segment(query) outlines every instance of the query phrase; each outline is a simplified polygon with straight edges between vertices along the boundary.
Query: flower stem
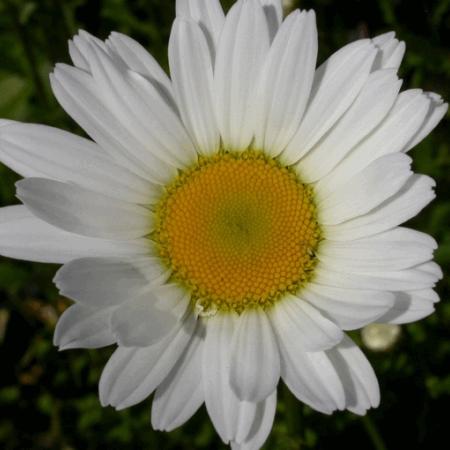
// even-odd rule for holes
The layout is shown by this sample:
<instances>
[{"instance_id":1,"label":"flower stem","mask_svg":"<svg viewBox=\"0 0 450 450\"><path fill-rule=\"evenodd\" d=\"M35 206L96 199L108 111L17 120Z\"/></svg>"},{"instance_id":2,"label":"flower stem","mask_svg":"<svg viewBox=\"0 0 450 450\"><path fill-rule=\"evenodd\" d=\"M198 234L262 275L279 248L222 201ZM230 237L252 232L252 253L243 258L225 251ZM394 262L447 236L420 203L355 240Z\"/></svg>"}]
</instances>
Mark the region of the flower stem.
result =
<instances>
[{"instance_id":1,"label":"flower stem","mask_svg":"<svg viewBox=\"0 0 450 450\"><path fill-rule=\"evenodd\" d=\"M304 441L303 430L303 411L302 406L295 397L286 386L283 386L283 399L285 406L285 418L290 438L298 445L298 450L300 450Z\"/></svg>"},{"instance_id":2,"label":"flower stem","mask_svg":"<svg viewBox=\"0 0 450 450\"><path fill-rule=\"evenodd\" d=\"M362 417L362 422L375 450L388 450L381 435L374 421L367 415Z\"/></svg>"}]
</instances>

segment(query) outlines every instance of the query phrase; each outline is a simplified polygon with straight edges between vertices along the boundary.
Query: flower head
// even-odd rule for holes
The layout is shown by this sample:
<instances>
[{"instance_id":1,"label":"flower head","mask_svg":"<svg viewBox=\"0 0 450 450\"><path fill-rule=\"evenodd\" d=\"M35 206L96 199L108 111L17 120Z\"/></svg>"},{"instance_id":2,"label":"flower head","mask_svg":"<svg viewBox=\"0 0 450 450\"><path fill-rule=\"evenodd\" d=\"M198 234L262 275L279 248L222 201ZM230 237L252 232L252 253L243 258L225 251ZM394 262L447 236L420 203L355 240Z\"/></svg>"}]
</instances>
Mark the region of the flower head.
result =
<instances>
[{"instance_id":1,"label":"flower head","mask_svg":"<svg viewBox=\"0 0 450 450\"><path fill-rule=\"evenodd\" d=\"M429 315L438 299L433 289L442 272L432 260L435 242L430 236L398 225L417 214L434 196L431 178L411 173L408 151L438 124L447 108L438 95L410 89L399 94L401 83L396 75L405 47L392 33L348 44L316 69L317 35L314 12L295 10L282 21L281 0L238 0L225 17L218 0L179 0L169 44L170 78L138 43L116 32L103 42L82 31L68 44L74 66L58 64L51 76L52 89L61 105L90 136L90 140L45 126L0 121L0 159L25 178L17 184L17 195L24 205L3 208L0 213L0 251L4 256L64 264L54 279L62 294L76 301L59 319L54 341L61 349L118 345L100 379L100 401L120 409L136 404L154 392L152 423L156 429L172 430L190 418L204 402L219 436L236 449L260 449L271 429L275 411L277 386L280 376L297 398L324 414L346 409L361 415L379 403L378 383L369 362L344 331L360 328L372 322L406 323Z\"/></svg>"}]
</instances>

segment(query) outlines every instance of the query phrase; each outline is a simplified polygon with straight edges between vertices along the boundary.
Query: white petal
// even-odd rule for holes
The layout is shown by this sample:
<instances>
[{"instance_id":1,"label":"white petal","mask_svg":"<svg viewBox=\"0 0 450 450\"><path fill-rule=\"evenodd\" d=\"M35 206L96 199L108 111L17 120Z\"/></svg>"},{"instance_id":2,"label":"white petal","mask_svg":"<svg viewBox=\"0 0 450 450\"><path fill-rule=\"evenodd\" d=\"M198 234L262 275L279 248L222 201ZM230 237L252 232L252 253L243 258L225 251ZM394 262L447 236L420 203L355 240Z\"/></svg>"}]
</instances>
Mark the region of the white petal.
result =
<instances>
[{"instance_id":1,"label":"white petal","mask_svg":"<svg viewBox=\"0 0 450 450\"><path fill-rule=\"evenodd\" d=\"M153 166L144 166L137 155L150 159L152 154L142 148L142 143L137 140L135 134L130 134L128 130L114 114L114 112L124 113L122 110L105 105L99 89L91 75L73 67L58 64L50 78L53 91L60 104L73 119L107 152L118 162L142 177L157 181L169 179L173 172L173 168L153 157Z\"/></svg>"},{"instance_id":2,"label":"white petal","mask_svg":"<svg viewBox=\"0 0 450 450\"><path fill-rule=\"evenodd\" d=\"M174 329L184 313L189 303L189 299L180 289L178 294L180 298L173 299L167 299L169 303L168 307L158 307L158 300L164 301L157 292L157 288L152 288L152 291L148 290L137 297L123 303L114 311L111 320L111 327L114 334L119 345L127 347L148 347L160 341ZM172 305L171 300L182 303L178 307L171 308Z\"/></svg>"},{"instance_id":3,"label":"white petal","mask_svg":"<svg viewBox=\"0 0 450 450\"><path fill-rule=\"evenodd\" d=\"M405 44L403 41L399 42L395 37L395 32L389 32L378 36L372 40L379 50L372 70L376 70L386 68L398 69L405 53Z\"/></svg>"},{"instance_id":4,"label":"white petal","mask_svg":"<svg viewBox=\"0 0 450 450\"><path fill-rule=\"evenodd\" d=\"M325 225L334 225L367 213L398 192L406 182L412 173L410 169L411 159L402 154L397 153L382 157L372 162L369 166L347 180L346 184L341 186L325 197L317 191L319 222Z\"/></svg>"},{"instance_id":5,"label":"white petal","mask_svg":"<svg viewBox=\"0 0 450 450\"><path fill-rule=\"evenodd\" d=\"M78 34L75 35L69 42L69 52L73 62L75 66L87 72L91 72L91 67L88 55L86 53L86 44L92 43L99 46L101 48L111 54L105 42L84 30L79 30Z\"/></svg>"},{"instance_id":6,"label":"white petal","mask_svg":"<svg viewBox=\"0 0 450 450\"><path fill-rule=\"evenodd\" d=\"M132 156L128 154L124 145L125 138L120 142L115 135L119 129L119 138L123 133L123 127L119 124L108 110L103 106L91 76L83 71L61 65L57 65L54 73L49 75L53 92L57 100L67 113L85 130L87 134L117 161L137 174L146 177L147 173Z\"/></svg>"},{"instance_id":7,"label":"white petal","mask_svg":"<svg viewBox=\"0 0 450 450\"><path fill-rule=\"evenodd\" d=\"M207 410L216 430L224 442L234 441L241 442L247 437L251 430L257 409L259 404L246 401L240 401L236 396L231 388L229 381L231 340L237 319L237 315L231 313L224 315L218 315L208 319L206 333L202 364L203 372L205 402Z\"/></svg>"},{"instance_id":8,"label":"white petal","mask_svg":"<svg viewBox=\"0 0 450 450\"><path fill-rule=\"evenodd\" d=\"M319 140L336 122L353 102L366 81L377 51L369 40L363 40L349 44L334 54L323 64L316 71L310 99L305 115L299 129L283 153L283 158L290 163L295 163L315 145Z\"/></svg>"},{"instance_id":9,"label":"white petal","mask_svg":"<svg viewBox=\"0 0 450 450\"><path fill-rule=\"evenodd\" d=\"M114 199L74 185L41 178L27 178L17 183L17 196L35 215L51 224L67 231L94 237L121 239L131 239L147 235L151 229L151 215L150 211L140 206Z\"/></svg>"},{"instance_id":10,"label":"white petal","mask_svg":"<svg viewBox=\"0 0 450 450\"><path fill-rule=\"evenodd\" d=\"M191 299L190 294L182 287L177 284L168 282L168 283L158 286L152 286L151 291L152 295L154 295L156 301L155 304L156 308L163 311L167 311L174 314L180 318L184 315Z\"/></svg>"},{"instance_id":11,"label":"white petal","mask_svg":"<svg viewBox=\"0 0 450 450\"><path fill-rule=\"evenodd\" d=\"M430 260L437 245L433 238L425 234L406 228L398 227L370 237L349 241L337 241L323 240L319 248L319 258L326 266L336 270L347 270L353 272L366 272L372 270L399 270L414 266Z\"/></svg>"},{"instance_id":12,"label":"white petal","mask_svg":"<svg viewBox=\"0 0 450 450\"><path fill-rule=\"evenodd\" d=\"M84 258L71 261L58 270L53 281L59 289L61 294L87 306L96 307L103 307L121 304L126 301L139 295L148 284L147 279L132 263L115 259L97 258Z\"/></svg>"},{"instance_id":13,"label":"white petal","mask_svg":"<svg viewBox=\"0 0 450 450\"><path fill-rule=\"evenodd\" d=\"M272 428L277 402L277 391L275 390L265 401L260 403L256 409L254 420L249 433L247 437L239 444L235 442L231 442L231 446L232 450L259 450L266 440L269 435Z\"/></svg>"},{"instance_id":14,"label":"white petal","mask_svg":"<svg viewBox=\"0 0 450 450\"><path fill-rule=\"evenodd\" d=\"M364 415L369 407L378 407L380 400L380 395L378 382L375 374L370 364L360 349L351 340L348 336L345 336L342 342L334 348L326 352L334 366L340 377L345 391L345 396L346 408L356 414Z\"/></svg>"},{"instance_id":15,"label":"white petal","mask_svg":"<svg viewBox=\"0 0 450 450\"><path fill-rule=\"evenodd\" d=\"M78 48L74 41L70 39L68 43L69 53L72 61L75 66L86 71L90 71L89 65L87 61L84 57L82 53Z\"/></svg>"},{"instance_id":16,"label":"white petal","mask_svg":"<svg viewBox=\"0 0 450 450\"><path fill-rule=\"evenodd\" d=\"M143 90L136 90L131 83L131 76L139 76L130 71L124 66L115 62L105 51L95 45L87 45L86 52L90 61L93 79L101 101L123 128L123 132L126 136L127 151L147 169L150 173L159 175L155 169L173 173L175 168L170 167L177 164L177 158L173 156L177 148L171 148L172 142L165 139L171 134L160 135L161 127L154 130L154 122L159 125L158 115L144 100L147 92ZM167 107L156 88L155 90L162 104ZM151 85L150 81L146 82Z\"/></svg>"},{"instance_id":17,"label":"white petal","mask_svg":"<svg viewBox=\"0 0 450 450\"><path fill-rule=\"evenodd\" d=\"M435 184L434 180L427 176L421 175L414 175L409 178L407 182L397 194L391 197L377 207L366 214L337 225L323 226L323 230L328 239L336 240L351 241L362 237L374 235L394 227L408 220L417 214L430 202L435 198L434 188Z\"/></svg>"},{"instance_id":18,"label":"white petal","mask_svg":"<svg viewBox=\"0 0 450 450\"><path fill-rule=\"evenodd\" d=\"M195 22L182 19L176 19L173 25L169 45L169 61L175 96L180 109L182 119L196 144L197 149L203 153L212 153L218 150L220 139L215 119L213 100L213 70L210 55L205 37L200 28Z\"/></svg>"},{"instance_id":19,"label":"white petal","mask_svg":"<svg viewBox=\"0 0 450 450\"><path fill-rule=\"evenodd\" d=\"M269 51L255 95L256 99L255 112L258 116L255 125L255 146L275 156L283 150L294 134L298 127L306 107L313 80L317 55L317 32L314 12L302 13L295 11L289 15L283 23Z\"/></svg>"},{"instance_id":20,"label":"white petal","mask_svg":"<svg viewBox=\"0 0 450 450\"><path fill-rule=\"evenodd\" d=\"M419 129L412 139L408 143L402 151L408 151L424 139L437 125L442 119L445 115L448 109L448 104L443 102L442 98L438 95L434 93L424 93L430 100L430 106L427 114L424 120Z\"/></svg>"},{"instance_id":21,"label":"white petal","mask_svg":"<svg viewBox=\"0 0 450 450\"><path fill-rule=\"evenodd\" d=\"M372 368L363 354L355 344L346 336L341 344L325 352L307 353L301 353L282 347L282 373L285 381L289 388L300 400L305 402L315 409L328 414L337 409L341 410L345 408L358 414L363 414L368 408L377 406L379 402L379 390L377 381Z\"/></svg>"},{"instance_id":22,"label":"white petal","mask_svg":"<svg viewBox=\"0 0 450 450\"><path fill-rule=\"evenodd\" d=\"M202 404L204 400L202 381L202 367L203 337L201 332L197 328L197 332L193 337L187 349L167 377L156 390L152 405L151 420L154 430L171 431L184 423L192 417Z\"/></svg>"},{"instance_id":23,"label":"white petal","mask_svg":"<svg viewBox=\"0 0 450 450\"><path fill-rule=\"evenodd\" d=\"M83 305L75 304L66 309L59 319L56 325L53 342L61 350L80 348L98 348L110 345L116 341L110 329L109 324L113 308L99 309L90 308Z\"/></svg>"},{"instance_id":24,"label":"white petal","mask_svg":"<svg viewBox=\"0 0 450 450\"><path fill-rule=\"evenodd\" d=\"M287 386L296 397L301 401L306 403L316 410L326 414L330 414L337 409L343 409L345 404L344 392L339 377L330 361L323 352L308 353L293 339L287 335L283 335L277 333L278 337L281 355L281 375Z\"/></svg>"},{"instance_id":25,"label":"white petal","mask_svg":"<svg viewBox=\"0 0 450 450\"><path fill-rule=\"evenodd\" d=\"M88 140L52 127L41 125L12 122L7 126L2 127L0 131L0 160L16 172L25 177L39 177L71 182L100 193L135 203L150 203L154 197L155 188L147 181L110 161L96 144Z\"/></svg>"},{"instance_id":26,"label":"white petal","mask_svg":"<svg viewBox=\"0 0 450 450\"><path fill-rule=\"evenodd\" d=\"M144 77L134 72L127 73L127 81L141 97L147 110L146 117L147 125L155 137L158 142L163 143L164 152L170 153L171 157L183 166L189 166L196 160L197 153L193 144L177 113L166 103L159 93L157 88Z\"/></svg>"},{"instance_id":27,"label":"white petal","mask_svg":"<svg viewBox=\"0 0 450 450\"><path fill-rule=\"evenodd\" d=\"M373 72L369 76L365 84L354 102L338 122L330 131L298 164L298 169L302 175L302 179L306 182L313 182L318 180L328 173L349 153L351 149L374 129L383 119L391 108L398 94L401 84L393 69Z\"/></svg>"},{"instance_id":28,"label":"white petal","mask_svg":"<svg viewBox=\"0 0 450 450\"><path fill-rule=\"evenodd\" d=\"M258 410L264 405L264 401L256 403L238 400L230 390L228 394L229 396L231 392L232 400L226 411L227 416L231 419L233 433L230 439L230 443L234 441L240 443L242 443L251 432L255 419L258 414Z\"/></svg>"},{"instance_id":29,"label":"white petal","mask_svg":"<svg viewBox=\"0 0 450 450\"><path fill-rule=\"evenodd\" d=\"M219 0L176 0L176 13L177 17L192 19L200 25L200 27L205 35L211 55L211 60L214 61L216 49L225 20L225 16Z\"/></svg>"},{"instance_id":30,"label":"white petal","mask_svg":"<svg viewBox=\"0 0 450 450\"><path fill-rule=\"evenodd\" d=\"M335 347L324 352L306 353L297 351L294 343L279 339L282 352L282 376L288 387L300 400L305 402L315 409L328 414L337 409L348 409L357 414L364 414L368 408L378 406L380 397L378 383L372 368L360 349L346 335L342 342Z\"/></svg>"},{"instance_id":31,"label":"white petal","mask_svg":"<svg viewBox=\"0 0 450 450\"><path fill-rule=\"evenodd\" d=\"M421 126L428 110L430 101L420 90L409 90L401 93L383 122L365 139L357 145L349 155L326 177L317 184L317 191L324 196L334 191L341 186L347 184L349 177L359 172L371 163L382 156L401 151Z\"/></svg>"},{"instance_id":32,"label":"white petal","mask_svg":"<svg viewBox=\"0 0 450 450\"><path fill-rule=\"evenodd\" d=\"M345 289L316 284L310 282L301 292L299 296L321 311L324 316L329 318L344 330L351 330L360 328L375 321L393 307L395 297L393 293L385 291L372 291L357 289Z\"/></svg>"},{"instance_id":33,"label":"white petal","mask_svg":"<svg viewBox=\"0 0 450 450\"><path fill-rule=\"evenodd\" d=\"M131 258L118 257L114 258L104 258L110 260L129 263L139 271L147 280L147 285L162 286L167 280L166 275L168 270L166 266L162 263L160 257L151 255L156 255L154 247L148 238L143 238L142 242L146 244L145 253L144 252Z\"/></svg>"},{"instance_id":34,"label":"white petal","mask_svg":"<svg viewBox=\"0 0 450 450\"><path fill-rule=\"evenodd\" d=\"M146 240L113 241L86 237L67 232L53 226L37 218L23 205L0 208L0 254L13 258L40 262L59 263L65 263L74 259L91 256L96 257L128 257L148 253L148 244Z\"/></svg>"},{"instance_id":35,"label":"white petal","mask_svg":"<svg viewBox=\"0 0 450 450\"><path fill-rule=\"evenodd\" d=\"M215 88L217 119L224 146L228 149L243 150L250 144L253 136L253 118L252 105L255 81L259 75L269 47L269 35L265 15L260 3L256 0L239 1L231 9L227 16L218 47L215 65Z\"/></svg>"},{"instance_id":36,"label":"white petal","mask_svg":"<svg viewBox=\"0 0 450 450\"><path fill-rule=\"evenodd\" d=\"M334 323L324 317L320 312L305 301L293 296L289 296L276 304L268 313L276 333L285 339L291 341L303 351L315 351L330 348L338 343L342 339L343 333Z\"/></svg>"},{"instance_id":37,"label":"white petal","mask_svg":"<svg viewBox=\"0 0 450 450\"><path fill-rule=\"evenodd\" d=\"M224 314L220 314L210 318L206 322L207 328L203 353L202 370L202 375L204 382L204 392L206 408L214 426L223 441L226 443L233 439L235 430L235 419L237 411L232 412L238 401L233 393L229 384L230 358L230 353L231 341L235 326L237 315L230 313Z\"/></svg>"},{"instance_id":38,"label":"white petal","mask_svg":"<svg viewBox=\"0 0 450 450\"><path fill-rule=\"evenodd\" d=\"M104 368L100 381L99 387L100 401L103 406L111 405L118 409L123 409L138 403L150 395L163 381L172 369L184 351L195 330L196 318L191 314L184 323L167 337L156 344L145 348L136 348L118 347Z\"/></svg>"},{"instance_id":39,"label":"white petal","mask_svg":"<svg viewBox=\"0 0 450 450\"><path fill-rule=\"evenodd\" d=\"M398 291L422 289L433 287L441 276L440 269L430 262L408 269L397 271L372 271L369 273L354 273L342 271L334 271L320 265L320 262L315 269L315 275L314 282L321 285L329 286L348 289L366 289L379 291L380 287L386 290L393 291Z\"/></svg>"},{"instance_id":40,"label":"white petal","mask_svg":"<svg viewBox=\"0 0 450 450\"><path fill-rule=\"evenodd\" d=\"M148 51L143 46L133 39L123 34L116 32L112 32L107 41L109 48L116 52L130 69L148 78L165 92L167 96L171 96L171 86L170 79L158 63Z\"/></svg>"},{"instance_id":41,"label":"white petal","mask_svg":"<svg viewBox=\"0 0 450 450\"><path fill-rule=\"evenodd\" d=\"M208 318L206 325L206 334L203 352L202 373L206 408L217 432L225 443L232 442L240 444L255 435L261 426L267 427L267 423L274 419L271 414L268 420L261 421L261 416L265 408L264 403L268 402L267 407L271 408L271 404L274 400L272 395L264 401L257 403L239 400L231 388L229 380L231 349L231 341L237 318L237 314L227 313Z\"/></svg>"},{"instance_id":42,"label":"white petal","mask_svg":"<svg viewBox=\"0 0 450 450\"><path fill-rule=\"evenodd\" d=\"M372 41L375 45L379 48L393 40L395 37L395 33L394 31L391 31L384 33L373 38Z\"/></svg>"},{"instance_id":43,"label":"white petal","mask_svg":"<svg viewBox=\"0 0 450 450\"><path fill-rule=\"evenodd\" d=\"M377 322L384 323L402 324L416 321L428 316L434 312L434 303L438 302L439 298L435 291L431 289L427 289L423 290L396 292L395 302L392 308L384 315L377 320Z\"/></svg>"},{"instance_id":44,"label":"white petal","mask_svg":"<svg viewBox=\"0 0 450 450\"><path fill-rule=\"evenodd\" d=\"M429 261L429 262L416 266L416 269L429 275L433 276L436 282L441 279L443 278L443 274L442 270L439 265L435 262L433 261Z\"/></svg>"},{"instance_id":45,"label":"white petal","mask_svg":"<svg viewBox=\"0 0 450 450\"><path fill-rule=\"evenodd\" d=\"M283 17L283 9L281 0L259 0L263 7L266 18L271 40L274 38L281 24Z\"/></svg>"},{"instance_id":46,"label":"white petal","mask_svg":"<svg viewBox=\"0 0 450 450\"><path fill-rule=\"evenodd\" d=\"M422 289L424 290L409 291L408 293L412 296L414 296L423 300L424 301L429 302L434 304L439 302L440 298L436 291L432 289Z\"/></svg>"},{"instance_id":47,"label":"white petal","mask_svg":"<svg viewBox=\"0 0 450 450\"><path fill-rule=\"evenodd\" d=\"M279 352L270 323L264 311L257 309L245 310L239 317L236 330L233 335L231 347L231 361L230 384L239 399L255 402L263 400L276 389L280 372Z\"/></svg>"}]
</instances>

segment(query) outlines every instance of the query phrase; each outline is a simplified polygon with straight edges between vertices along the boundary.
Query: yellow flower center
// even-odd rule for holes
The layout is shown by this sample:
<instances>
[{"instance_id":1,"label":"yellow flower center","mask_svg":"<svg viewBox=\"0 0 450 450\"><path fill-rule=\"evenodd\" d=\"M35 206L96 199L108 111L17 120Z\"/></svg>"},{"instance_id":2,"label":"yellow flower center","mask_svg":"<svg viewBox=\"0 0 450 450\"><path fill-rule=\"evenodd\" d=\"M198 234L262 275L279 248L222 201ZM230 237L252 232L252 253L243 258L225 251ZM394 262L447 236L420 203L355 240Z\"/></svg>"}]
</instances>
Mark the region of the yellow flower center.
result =
<instances>
[{"instance_id":1,"label":"yellow flower center","mask_svg":"<svg viewBox=\"0 0 450 450\"><path fill-rule=\"evenodd\" d=\"M152 236L160 256L172 273L172 278L190 291L196 307L205 314L212 314L219 310L242 312L245 308L259 306L268 307L288 292L296 293L310 277L316 263L315 254L320 237L320 230L317 222L311 188L302 184L294 171L259 151L248 150L244 152L221 152L209 157L201 157L193 167L183 171L168 185L156 208L156 225Z\"/></svg>"}]
</instances>

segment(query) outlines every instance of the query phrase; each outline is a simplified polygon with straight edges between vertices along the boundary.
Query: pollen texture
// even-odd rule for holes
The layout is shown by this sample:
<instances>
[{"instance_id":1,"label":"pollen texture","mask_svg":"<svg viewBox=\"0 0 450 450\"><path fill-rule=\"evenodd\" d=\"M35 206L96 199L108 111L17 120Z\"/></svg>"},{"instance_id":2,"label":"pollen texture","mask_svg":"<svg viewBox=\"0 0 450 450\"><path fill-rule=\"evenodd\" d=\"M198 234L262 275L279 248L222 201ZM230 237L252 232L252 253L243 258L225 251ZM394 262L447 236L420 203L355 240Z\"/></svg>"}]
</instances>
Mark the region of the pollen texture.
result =
<instances>
[{"instance_id":1,"label":"pollen texture","mask_svg":"<svg viewBox=\"0 0 450 450\"><path fill-rule=\"evenodd\" d=\"M152 237L155 242L160 257L172 272L172 279L188 289L197 308L206 315L221 310L234 310L240 313L246 308L259 306L269 307L287 292L296 293L310 278L316 262L315 253L320 237L311 188L302 184L294 171L259 151L247 151L239 153L221 152L211 157L201 157L195 165L183 171L168 185L156 208L156 225Z\"/></svg>"}]
</instances>

